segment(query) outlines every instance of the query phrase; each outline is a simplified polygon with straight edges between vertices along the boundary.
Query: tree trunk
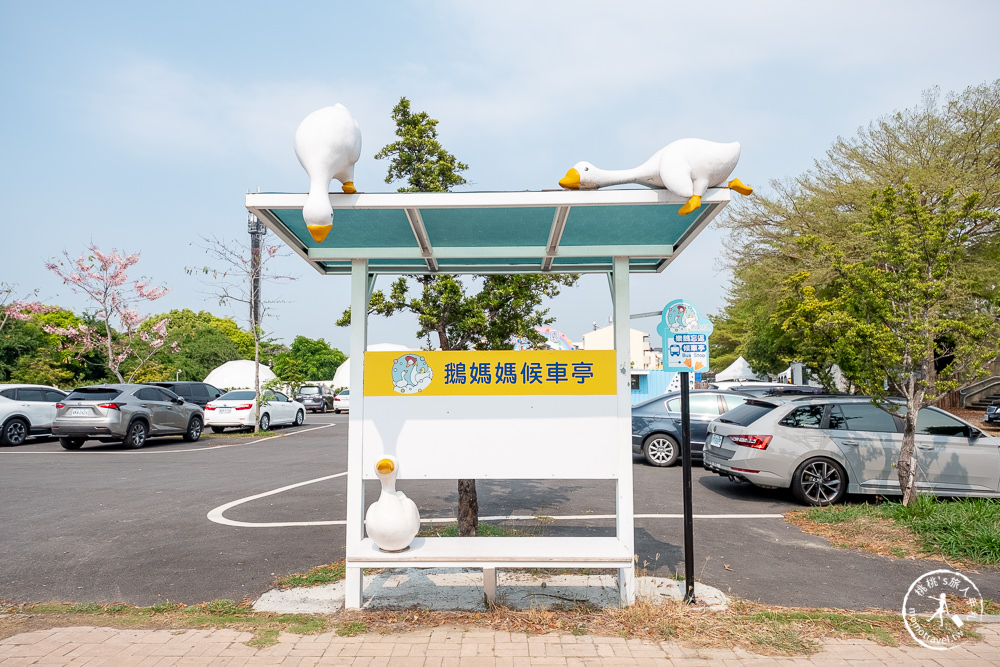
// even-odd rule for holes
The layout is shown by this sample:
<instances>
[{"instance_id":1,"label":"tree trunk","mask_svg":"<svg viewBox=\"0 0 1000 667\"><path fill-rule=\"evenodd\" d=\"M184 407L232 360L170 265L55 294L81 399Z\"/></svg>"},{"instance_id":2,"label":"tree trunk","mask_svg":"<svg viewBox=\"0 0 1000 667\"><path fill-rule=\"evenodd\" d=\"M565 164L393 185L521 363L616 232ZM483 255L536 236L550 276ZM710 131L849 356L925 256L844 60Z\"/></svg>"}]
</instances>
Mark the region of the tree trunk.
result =
<instances>
[{"instance_id":1,"label":"tree trunk","mask_svg":"<svg viewBox=\"0 0 1000 667\"><path fill-rule=\"evenodd\" d=\"M458 484L458 536L478 536L478 501L475 479L459 479Z\"/></svg>"},{"instance_id":2,"label":"tree trunk","mask_svg":"<svg viewBox=\"0 0 1000 667\"><path fill-rule=\"evenodd\" d=\"M915 444L915 427L918 410L915 406L908 406L907 413L904 419L904 430L901 449L897 465L897 475L902 495L903 506L907 506L916 499L915 480L916 475Z\"/></svg>"}]
</instances>

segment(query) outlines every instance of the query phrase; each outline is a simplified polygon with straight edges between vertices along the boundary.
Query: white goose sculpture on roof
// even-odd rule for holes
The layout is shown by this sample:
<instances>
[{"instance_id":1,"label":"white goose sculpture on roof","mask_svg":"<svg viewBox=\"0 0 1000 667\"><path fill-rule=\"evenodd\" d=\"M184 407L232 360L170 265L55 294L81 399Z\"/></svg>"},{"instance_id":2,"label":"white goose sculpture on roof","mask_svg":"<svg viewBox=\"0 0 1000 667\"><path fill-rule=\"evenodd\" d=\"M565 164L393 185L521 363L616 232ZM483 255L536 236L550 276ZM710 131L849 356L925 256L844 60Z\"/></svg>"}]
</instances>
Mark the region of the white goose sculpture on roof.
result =
<instances>
[{"instance_id":1,"label":"white goose sculpture on roof","mask_svg":"<svg viewBox=\"0 0 1000 667\"><path fill-rule=\"evenodd\" d=\"M347 109L341 103L315 111L307 116L299 125L295 134L295 153L308 175L310 184L308 196L302 211L303 218L311 235L316 242L322 242L332 229L333 211L329 199L328 189L332 179L340 180L344 193L353 194L357 192L353 182L355 165L360 158L362 142L358 124Z\"/></svg>"},{"instance_id":2,"label":"white goose sculpture on roof","mask_svg":"<svg viewBox=\"0 0 1000 667\"><path fill-rule=\"evenodd\" d=\"M701 198L709 188L723 184L735 168L740 156L740 146L739 142L721 143L692 138L674 141L658 151L642 165L631 169L617 170L603 170L587 162L578 162L558 184L563 188L588 190L615 185L634 183L653 188L665 188L678 195L689 198L679 211L679 215L685 215L701 207ZM750 195L753 190L738 179L732 179L727 186L743 195Z\"/></svg>"}]
</instances>

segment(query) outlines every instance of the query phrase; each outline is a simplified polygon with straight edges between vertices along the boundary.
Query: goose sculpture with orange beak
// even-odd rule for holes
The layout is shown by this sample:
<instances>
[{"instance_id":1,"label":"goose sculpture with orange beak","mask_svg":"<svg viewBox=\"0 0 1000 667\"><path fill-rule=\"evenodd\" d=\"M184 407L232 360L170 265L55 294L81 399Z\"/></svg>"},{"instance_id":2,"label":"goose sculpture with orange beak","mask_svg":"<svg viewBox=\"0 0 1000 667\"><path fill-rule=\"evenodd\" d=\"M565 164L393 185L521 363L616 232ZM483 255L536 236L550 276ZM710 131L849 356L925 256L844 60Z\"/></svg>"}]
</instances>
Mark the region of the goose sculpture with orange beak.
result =
<instances>
[{"instance_id":1,"label":"goose sculpture with orange beak","mask_svg":"<svg viewBox=\"0 0 1000 667\"><path fill-rule=\"evenodd\" d=\"M329 199L328 187L334 178L340 181L344 192L350 194L357 193L353 182L355 165L361 154L361 134L357 123L348 110L340 103L314 111L299 124L295 134L295 153L308 175L310 184L307 199L302 211L303 218L311 235L316 242L322 242L332 229L333 211Z\"/></svg>"},{"instance_id":2,"label":"goose sculpture with orange beak","mask_svg":"<svg viewBox=\"0 0 1000 667\"><path fill-rule=\"evenodd\" d=\"M381 550L389 552L406 550L419 531L420 523L419 511L414 502L402 492L395 490L395 482L398 472L398 461L392 456L386 455L376 462L375 468L382 487L380 498L367 509L365 520L365 526L368 535Z\"/></svg>"},{"instance_id":3,"label":"goose sculpture with orange beak","mask_svg":"<svg viewBox=\"0 0 1000 667\"><path fill-rule=\"evenodd\" d=\"M652 188L665 188L676 194L687 198L687 202L679 210L679 215L685 215L701 207L701 198L709 188L724 184L735 168L740 156L740 146L738 142L720 143L694 138L676 140L658 151L642 165L631 169L617 170L603 170L587 162L578 162L558 184L563 188L588 190L615 185L633 183ZM728 187L743 195L750 195L753 190L738 179L728 181Z\"/></svg>"}]
</instances>

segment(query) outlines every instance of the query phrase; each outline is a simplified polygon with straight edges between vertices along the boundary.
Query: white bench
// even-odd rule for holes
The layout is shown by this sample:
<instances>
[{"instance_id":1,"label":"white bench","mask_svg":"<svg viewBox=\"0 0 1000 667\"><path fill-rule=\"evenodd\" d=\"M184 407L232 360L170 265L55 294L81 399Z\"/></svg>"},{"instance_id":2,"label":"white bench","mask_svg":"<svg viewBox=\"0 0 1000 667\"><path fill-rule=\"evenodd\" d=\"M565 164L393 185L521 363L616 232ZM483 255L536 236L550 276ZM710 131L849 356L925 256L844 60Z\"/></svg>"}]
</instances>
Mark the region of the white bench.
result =
<instances>
[{"instance_id":1,"label":"white bench","mask_svg":"<svg viewBox=\"0 0 1000 667\"><path fill-rule=\"evenodd\" d=\"M364 568L419 567L479 568L483 570L484 593L490 604L496 600L496 569L501 568L613 568L621 570L633 565L633 554L630 547L615 537L561 537L556 539L543 537L416 537L406 551L390 553L381 551L370 538L363 539L357 547L348 553L348 560L352 566Z\"/></svg>"}]
</instances>

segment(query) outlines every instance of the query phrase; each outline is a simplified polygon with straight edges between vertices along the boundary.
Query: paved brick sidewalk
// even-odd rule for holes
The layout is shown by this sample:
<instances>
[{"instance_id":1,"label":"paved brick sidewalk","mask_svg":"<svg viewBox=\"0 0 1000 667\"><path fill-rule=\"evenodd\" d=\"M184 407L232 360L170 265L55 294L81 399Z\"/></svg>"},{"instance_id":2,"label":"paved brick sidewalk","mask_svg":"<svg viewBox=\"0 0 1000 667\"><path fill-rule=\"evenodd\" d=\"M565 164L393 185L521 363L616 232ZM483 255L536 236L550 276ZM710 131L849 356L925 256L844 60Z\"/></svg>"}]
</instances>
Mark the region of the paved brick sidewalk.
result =
<instances>
[{"instance_id":1,"label":"paved brick sidewalk","mask_svg":"<svg viewBox=\"0 0 1000 667\"><path fill-rule=\"evenodd\" d=\"M330 634L303 636L282 634L278 645L257 649L243 644L252 637L249 633L226 630L120 630L91 627L74 627L28 632L0 641L0 666L27 665L107 665L117 667L177 665L247 666L280 665L284 666L339 665L413 667L548 665L647 665L660 667L672 665L821 665L880 666L889 664L924 665L1000 665L1000 627L986 625L978 628L985 639L940 652L918 647L887 648L867 641L832 641L813 656L781 658L760 656L738 649L691 649L675 643L603 637L548 634L539 636L502 632L466 631L451 627L396 635L363 635L351 638Z\"/></svg>"}]
</instances>

